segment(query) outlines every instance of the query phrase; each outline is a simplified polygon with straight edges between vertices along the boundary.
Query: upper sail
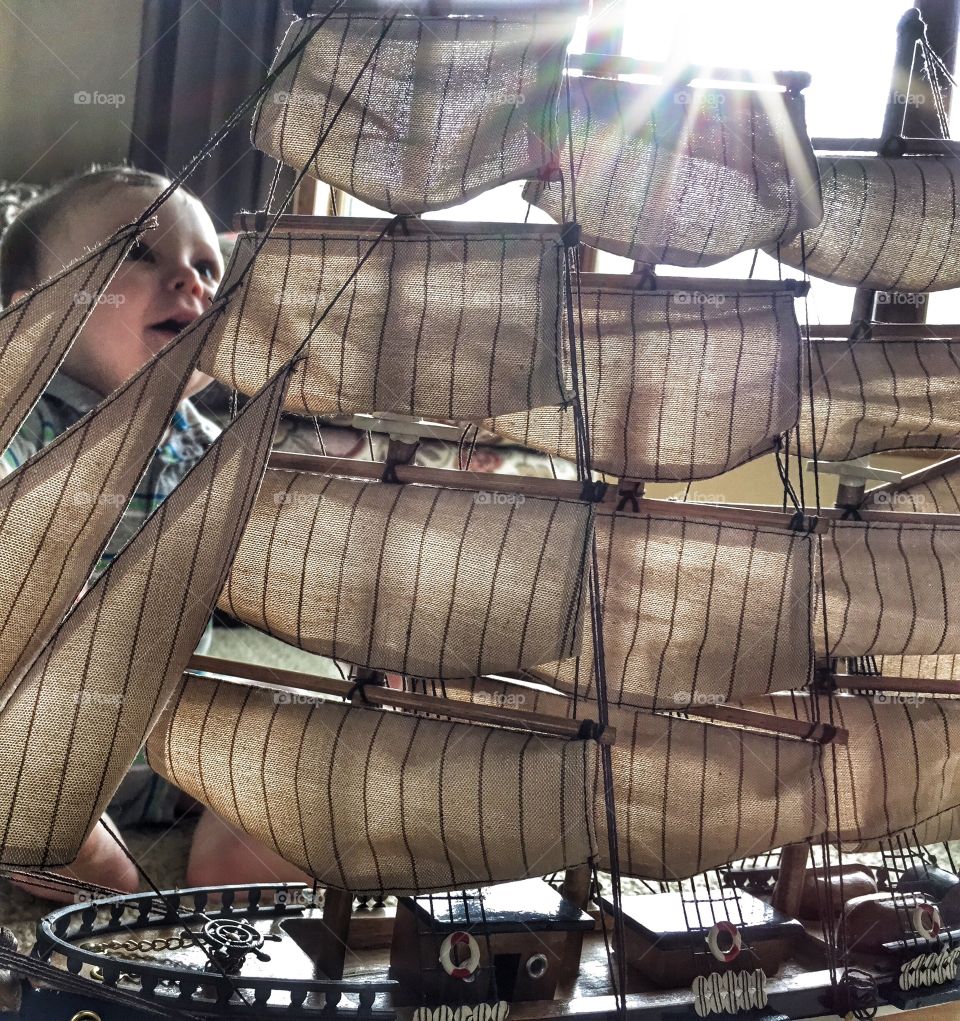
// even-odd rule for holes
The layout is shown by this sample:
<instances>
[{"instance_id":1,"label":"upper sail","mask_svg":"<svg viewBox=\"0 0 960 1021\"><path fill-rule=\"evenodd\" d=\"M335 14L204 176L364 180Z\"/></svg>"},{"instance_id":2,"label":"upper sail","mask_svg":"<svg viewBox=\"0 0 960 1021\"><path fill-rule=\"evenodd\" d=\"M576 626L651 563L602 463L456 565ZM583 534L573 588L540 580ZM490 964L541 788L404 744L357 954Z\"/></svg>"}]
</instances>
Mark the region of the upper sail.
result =
<instances>
[{"instance_id":1,"label":"upper sail","mask_svg":"<svg viewBox=\"0 0 960 1021\"><path fill-rule=\"evenodd\" d=\"M194 323L112 395L0 483L0 708L7 700L17 680L81 592L157 448L195 366L202 345L222 308L216 307Z\"/></svg>"},{"instance_id":2,"label":"upper sail","mask_svg":"<svg viewBox=\"0 0 960 1021\"><path fill-rule=\"evenodd\" d=\"M588 861L596 851L591 806L598 796L594 740L567 740L289 696L281 692L189 676L149 740L148 753L152 767L226 819L327 885L353 892L413 893L453 889L543 875Z\"/></svg>"},{"instance_id":3,"label":"upper sail","mask_svg":"<svg viewBox=\"0 0 960 1021\"><path fill-rule=\"evenodd\" d=\"M800 416L801 448L806 454L815 450L820 459L842 461L881 451L935 448L960 449L960 388L956 385L960 369L960 341L932 337L909 340L884 338L865 340L811 340L810 345L812 408L806 395Z\"/></svg>"},{"instance_id":4,"label":"upper sail","mask_svg":"<svg viewBox=\"0 0 960 1021\"><path fill-rule=\"evenodd\" d=\"M87 833L99 819L179 680L208 620L257 491L283 398L288 373L282 372L256 400L250 402L79 601L36 658L0 712L0 862L30 866L66 864L73 861Z\"/></svg>"},{"instance_id":5,"label":"upper sail","mask_svg":"<svg viewBox=\"0 0 960 1021\"><path fill-rule=\"evenodd\" d=\"M807 272L837 283L890 291L927 292L960 286L960 163L953 157L917 156L901 157L846 157L819 158L824 212L822 223L791 243L780 246L779 256L786 264L800 268L805 260Z\"/></svg>"},{"instance_id":6,"label":"upper sail","mask_svg":"<svg viewBox=\"0 0 960 1021\"><path fill-rule=\"evenodd\" d=\"M801 94L739 89L698 90L647 85L584 76L567 78L571 101L576 214L586 244L644 263L705 266L757 247L789 240L818 223L821 216L816 166L805 126ZM560 183L531 182L523 194L558 220L572 219L574 197L567 181L565 209ZM562 173L569 178L570 151L565 145L559 164ZM561 100L561 123L566 121L566 95Z\"/></svg>"},{"instance_id":7,"label":"upper sail","mask_svg":"<svg viewBox=\"0 0 960 1021\"><path fill-rule=\"evenodd\" d=\"M271 69L275 70L293 55L262 99L253 118L253 145L270 155L382 210L415 214L451 206L505 182L536 177L556 165L557 101L565 56L582 3L520 4L458 3L453 17L443 3L412 15L408 4L385 10L383 5L314 0L312 17L292 23Z\"/></svg>"},{"instance_id":8,"label":"upper sail","mask_svg":"<svg viewBox=\"0 0 960 1021\"><path fill-rule=\"evenodd\" d=\"M838 656L924 655L960 653L960 594L953 580L960 551L960 518L945 515L942 519L912 522L901 520L834 520L822 538L823 580L825 587L826 625L818 608L814 633L821 655Z\"/></svg>"},{"instance_id":9,"label":"upper sail","mask_svg":"<svg viewBox=\"0 0 960 1021\"><path fill-rule=\"evenodd\" d=\"M404 485L270 469L267 475L220 600L220 607L253 626L306 649L364 666L428 677L455 677L518 669L579 652L584 567L592 535L593 509L590 503L418 485Z\"/></svg>"},{"instance_id":10,"label":"upper sail","mask_svg":"<svg viewBox=\"0 0 960 1021\"><path fill-rule=\"evenodd\" d=\"M200 366L227 385L247 393L256 392L318 326L292 379L286 406L291 412L312 415L375 411L469 419L564 402L568 396L562 370L561 338L563 245L559 228L508 224L477 225L406 223L380 238L389 221L311 217L309 227L284 226L291 221L281 220L248 269L252 253L265 238L259 233L240 234L221 292L242 278L239 293L212 336Z\"/></svg>"},{"instance_id":11,"label":"upper sail","mask_svg":"<svg viewBox=\"0 0 960 1021\"><path fill-rule=\"evenodd\" d=\"M605 671L609 703L629 707L683 708L691 704L722 702L773 691L802 689L811 677L811 536L781 526L748 524L699 507L694 518L667 502L645 501L641 513L599 511L596 523L596 542L601 582ZM530 673L569 694L596 697L592 630L586 627L581 657L541 666Z\"/></svg>"},{"instance_id":12,"label":"upper sail","mask_svg":"<svg viewBox=\"0 0 960 1021\"><path fill-rule=\"evenodd\" d=\"M592 468L619 476L654 481L698 479L718 475L773 448L777 438L795 426L798 412L799 331L791 292L772 283L768 291L704 281L701 287L692 278L675 287L660 286L654 291L638 289L636 277L586 274L579 279L583 315L583 366ZM576 460L575 417L571 407L541 408L526 413L500 416L484 424L495 433L547 453Z\"/></svg>"},{"instance_id":13,"label":"upper sail","mask_svg":"<svg viewBox=\"0 0 960 1021\"><path fill-rule=\"evenodd\" d=\"M0 313L0 453L6 448L59 366L77 334L83 326L141 228L132 225L121 229L112 238Z\"/></svg>"}]
</instances>

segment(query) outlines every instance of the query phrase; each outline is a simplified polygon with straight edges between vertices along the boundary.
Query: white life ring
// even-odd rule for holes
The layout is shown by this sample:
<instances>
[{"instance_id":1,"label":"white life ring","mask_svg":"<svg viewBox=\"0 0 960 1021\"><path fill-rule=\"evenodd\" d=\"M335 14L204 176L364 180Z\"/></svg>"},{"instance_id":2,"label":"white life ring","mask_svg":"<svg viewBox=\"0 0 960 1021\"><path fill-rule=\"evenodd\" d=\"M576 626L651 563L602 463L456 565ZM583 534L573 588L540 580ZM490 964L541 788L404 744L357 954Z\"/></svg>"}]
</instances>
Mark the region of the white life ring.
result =
<instances>
[{"instance_id":1,"label":"white life ring","mask_svg":"<svg viewBox=\"0 0 960 1021\"><path fill-rule=\"evenodd\" d=\"M439 960L446 973L452 977L466 981L472 981L474 974L479 966L480 954L478 943L470 933L459 930L451 933L443 941L440 948ZM458 965L453 962L452 957L453 946L467 946L469 953L467 960Z\"/></svg>"},{"instance_id":2,"label":"white life ring","mask_svg":"<svg viewBox=\"0 0 960 1021\"><path fill-rule=\"evenodd\" d=\"M736 959L742 948L742 938L740 932L731 922L724 920L715 923L709 931L706 937L707 946L714 957L720 962L729 963ZM720 946L720 940L721 934L725 935L731 944L725 952Z\"/></svg>"},{"instance_id":3,"label":"white life ring","mask_svg":"<svg viewBox=\"0 0 960 1021\"><path fill-rule=\"evenodd\" d=\"M912 921L915 931L927 940L936 940L942 928L942 919L938 907L931 904L921 904L914 908L912 914Z\"/></svg>"}]
</instances>

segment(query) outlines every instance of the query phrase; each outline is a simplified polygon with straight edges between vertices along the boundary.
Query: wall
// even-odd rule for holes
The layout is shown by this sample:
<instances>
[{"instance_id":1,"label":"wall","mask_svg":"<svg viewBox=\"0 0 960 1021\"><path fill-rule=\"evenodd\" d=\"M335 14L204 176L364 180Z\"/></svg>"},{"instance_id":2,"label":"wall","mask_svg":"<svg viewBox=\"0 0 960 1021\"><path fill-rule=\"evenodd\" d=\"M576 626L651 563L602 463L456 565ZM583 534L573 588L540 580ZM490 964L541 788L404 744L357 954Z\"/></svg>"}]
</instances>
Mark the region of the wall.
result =
<instances>
[{"instance_id":1,"label":"wall","mask_svg":"<svg viewBox=\"0 0 960 1021\"><path fill-rule=\"evenodd\" d=\"M129 145L141 28L142 0L5 0L0 5L0 179L50 183L94 161L116 161L126 157Z\"/></svg>"}]
</instances>

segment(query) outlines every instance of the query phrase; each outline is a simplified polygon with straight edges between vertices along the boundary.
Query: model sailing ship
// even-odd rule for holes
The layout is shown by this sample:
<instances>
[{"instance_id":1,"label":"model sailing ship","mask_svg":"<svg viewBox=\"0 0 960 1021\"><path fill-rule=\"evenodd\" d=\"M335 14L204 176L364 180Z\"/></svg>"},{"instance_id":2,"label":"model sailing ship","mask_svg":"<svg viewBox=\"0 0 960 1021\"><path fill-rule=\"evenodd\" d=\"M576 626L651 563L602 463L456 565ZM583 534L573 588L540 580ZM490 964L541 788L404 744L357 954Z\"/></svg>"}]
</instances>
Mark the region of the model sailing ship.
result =
<instances>
[{"instance_id":1,"label":"model sailing ship","mask_svg":"<svg viewBox=\"0 0 960 1021\"><path fill-rule=\"evenodd\" d=\"M960 285L954 157L930 141L895 155L815 157L803 122L803 74L708 89L625 80L630 62L565 56L582 3L455 2L405 6L313 0L292 27L256 100L252 141L280 161L392 214L382 220L282 215L287 199L247 217L216 304L119 391L0 484L2 576L0 862L41 871L70 861L145 740L155 770L314 877L326 893L265 887L108 898L59 911L41 924L33 959L0 951L0 965L65 992L24 991L24 1007L70 992L152 1015L410 1016L422 1021L586 1014L808 1016L958 996L960 884L946 843L959 833L960 716L952 685L960 646L960 597L950 570L960 544L960 508L948 466L864 495L845 466L843 510L802 505L785 466L784 511L645 500L643 481L706 479L766 453L812 457L817 470L884 450L960 448L956 336L860 325L854 336L827 340L800 330L794 307L807 282L657 278L658 263L700 268L760 247L813 274L869 289L923 291ZM84 323L74 292L101 293L144 218L2 314L0 446L9 440ZM190 475L74 606L77 597L197 365L251 398ZM577 465L575 482L432 470L407 463L425 418L468 422ZM355 684L191 656L214 605L282 640L353 666ZM270 454L281 410L306 415L389 414L394 437L384 463ZM516 179L557 225L475 224L419 218ZM586 245L633 259L633 275L585 273ZM902 50L934 61L915 13L904 20ZM350 916L355 895L390 896L398 905ZM640 879L647 893L624 896L622 878ZM405 691L381 686L386 671L404 676Z\"/></svg>"}]
</instances>

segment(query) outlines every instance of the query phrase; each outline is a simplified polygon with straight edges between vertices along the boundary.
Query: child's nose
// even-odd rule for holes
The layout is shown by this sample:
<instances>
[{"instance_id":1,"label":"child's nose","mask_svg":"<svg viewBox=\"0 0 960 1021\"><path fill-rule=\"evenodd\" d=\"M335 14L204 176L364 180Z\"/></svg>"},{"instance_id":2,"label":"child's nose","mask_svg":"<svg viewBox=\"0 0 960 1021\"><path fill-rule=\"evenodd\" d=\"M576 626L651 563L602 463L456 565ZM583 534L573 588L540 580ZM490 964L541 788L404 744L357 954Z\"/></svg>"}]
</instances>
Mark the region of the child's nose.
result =
<instances>
[{"instance_id":1,"label":"child's nose","mask_svg":"<svg viewBox=\"0 0 960 1021\"><path fill-rule=\"evenodd\" d=\"M184 291L200 300L206 296L206 290L203 279L192 266L182 266L177 269L172 278L173 290Z\"/></svg>"}]
</instances>

